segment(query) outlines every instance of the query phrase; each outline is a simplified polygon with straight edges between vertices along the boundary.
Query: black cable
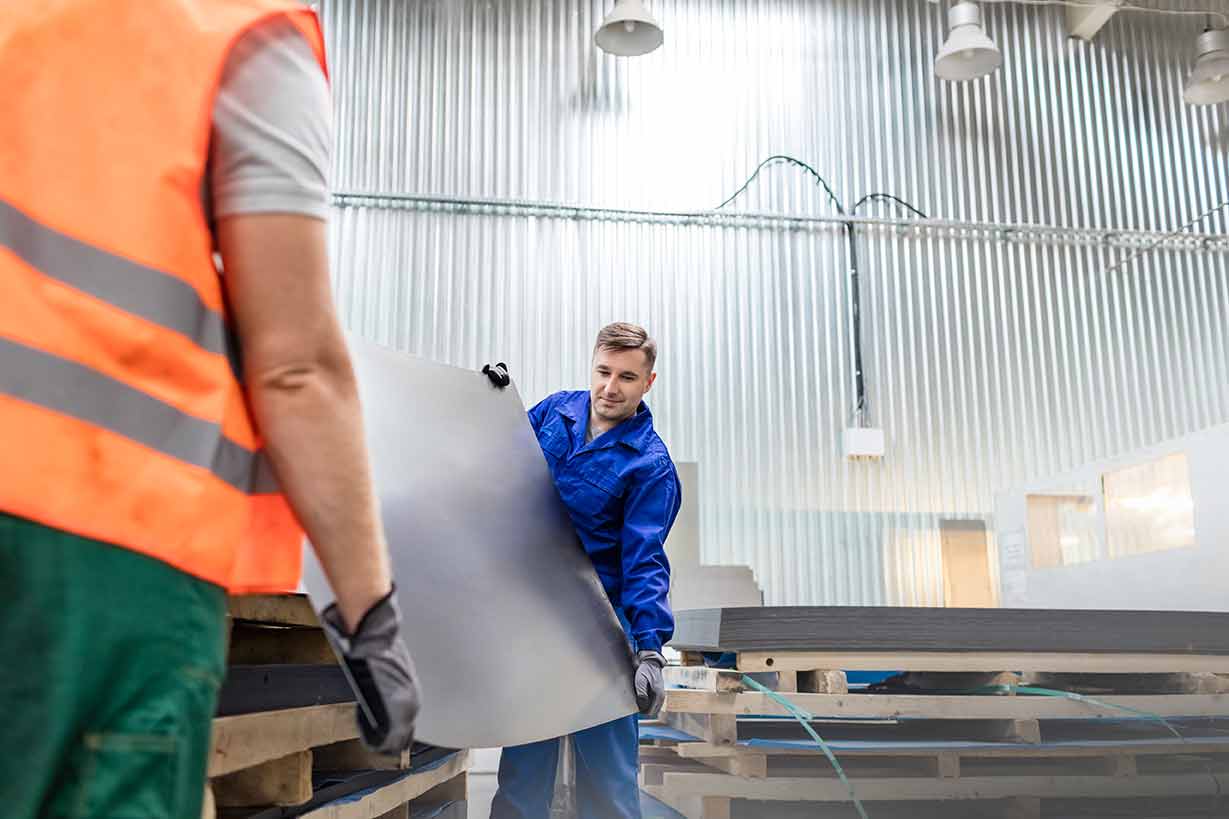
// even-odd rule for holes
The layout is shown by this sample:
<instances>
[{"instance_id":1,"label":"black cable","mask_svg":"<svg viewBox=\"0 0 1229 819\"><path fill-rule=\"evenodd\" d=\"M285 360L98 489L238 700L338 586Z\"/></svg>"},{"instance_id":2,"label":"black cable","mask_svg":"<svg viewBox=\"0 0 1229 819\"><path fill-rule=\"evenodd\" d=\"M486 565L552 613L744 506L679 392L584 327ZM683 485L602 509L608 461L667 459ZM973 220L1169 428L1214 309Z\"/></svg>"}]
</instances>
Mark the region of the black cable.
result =
<instances>
[{"instance_id":1,"label":"black cable","mask_svg":"<svg viewBox=\"0 0 1229 819\"><path fill-rule=\"evenodd\" d=\"M886 200L896 204L906 209L920 218L927 219L927 215L906 201L894 195L885 193L872 193L863 197L855 204L851 210L851 215L855 213L861 205L869 201L882 200Z\"/></svg>"},{"instance_id":2,"label":"black cable","mask_svg":"<svg viewBox=\"0 0 1229 819\"><path fill-rule=\"evenodd\" d=\"M853 223L848 223L847 228L850 262L850 277L852 328L854 336L854 358L857 424L861 424L864 420L867 408L867 401L864 381L861 321L860 276L857 261L854 227ZM885 201L898 206L923 219L928 218L925 213L904 200L892 194L876 192L862 197L851 209L850 215L854 215L861 206L869 202Z\"/></svg>"},{"instance_id":3,"label":"black cable","mask_svg":"<svg viewBox=\"0 0 1229 819\"><path fill-rule=\"evenodd\" d=\"M774 155L762 161L751 175L738 190L714 209L719 210L723 208L744 192L757 177L760 172L765 166L777 162L783 162L794 165L803 169L813 176L823 188L839 213L844 214L843 206L828 183L815 169L805 162L787 155Z\"/></svg>"},{"instance_id":4,"label":"black cable","mask_svg":"<svg viewBox=\"0 0 1229 819\"><path fill-rule=\"evenodd\" d=\"M850 292L855 378L856 406L856 415L858 426L864 420L867 404L863 367L863 359L861 323L860 277L857 260L855 232L853 223L847 223L846 228L850 266Z\"/></svg>"},{"instance_id":5,"label":"black cable","mask_svg":"<svg viewBox=\"0 0 1229 819\"><path fill-rule=\"evenodd\" d=\"M849 277L852 343L853 348L857 423L861 424L865 418L867 403L863 365L863 351L861 325L860 277L857 260L855 226L851 221L845 224L849 255ZM805 162L787 155L773 155L761 162L742 186L715 209L720 210L746 191L764 167L775 162L784 162L803 169L813 176L823 188L841 216L846 213L840 201L826 180L815 169ZM862 204L872 201L888 201L924 219L928 218L923 212L904 200L891 194L875 192L862 197L848 213L852 216Z\"/></svg>"}]
</instances>

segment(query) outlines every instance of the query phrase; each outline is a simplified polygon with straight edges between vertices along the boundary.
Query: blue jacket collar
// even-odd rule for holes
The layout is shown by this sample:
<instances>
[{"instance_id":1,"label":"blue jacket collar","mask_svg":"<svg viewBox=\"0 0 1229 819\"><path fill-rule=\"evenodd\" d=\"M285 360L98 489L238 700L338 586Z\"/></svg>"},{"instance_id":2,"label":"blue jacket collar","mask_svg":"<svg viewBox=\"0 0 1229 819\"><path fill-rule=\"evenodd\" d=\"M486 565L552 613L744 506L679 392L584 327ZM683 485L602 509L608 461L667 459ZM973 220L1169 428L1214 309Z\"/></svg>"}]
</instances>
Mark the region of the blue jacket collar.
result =
<instances>
[{"instance_id":1,"label":"blue jacket collar","mask_svg":"<svg viewBox=\"0 0 1229 819\"><path fill-rule=\"evenodd\" d=\"M653 431L653 418L647 404L641 401L635 414L607 432L601 439L603 447L619 443L627 446L639 452L643 452ZM575 396L560 403L556 408L559 413L574 423L588 424L591 397L587 391L580 391Z\"/></svg>"}]
</instances>

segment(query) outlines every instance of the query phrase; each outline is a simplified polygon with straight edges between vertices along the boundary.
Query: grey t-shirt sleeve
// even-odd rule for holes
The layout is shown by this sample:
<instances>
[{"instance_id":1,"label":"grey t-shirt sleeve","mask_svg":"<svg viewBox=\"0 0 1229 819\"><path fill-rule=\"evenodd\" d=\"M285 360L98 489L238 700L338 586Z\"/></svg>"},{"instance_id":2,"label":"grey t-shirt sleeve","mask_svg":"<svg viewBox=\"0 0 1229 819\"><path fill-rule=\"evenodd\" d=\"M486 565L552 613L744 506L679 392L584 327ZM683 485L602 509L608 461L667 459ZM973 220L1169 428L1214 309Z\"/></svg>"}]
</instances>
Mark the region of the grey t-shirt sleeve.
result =
<instances>
[{"instance_id":1,"label":"grey t-shirt sleeve","mask_svg":"<svg viewBox=\"0 0 1229 819\"><path fill-rule=\"evenodd\" d=\"M285 18L274 18L255 27L239 39L228 58L214 105L207 202L213 221L222 216L255 213L295 213L327 220L329 209L329 168L332 145L332 109L327 81L310 44L292 22Z\"/></svg>"}]
</instances>

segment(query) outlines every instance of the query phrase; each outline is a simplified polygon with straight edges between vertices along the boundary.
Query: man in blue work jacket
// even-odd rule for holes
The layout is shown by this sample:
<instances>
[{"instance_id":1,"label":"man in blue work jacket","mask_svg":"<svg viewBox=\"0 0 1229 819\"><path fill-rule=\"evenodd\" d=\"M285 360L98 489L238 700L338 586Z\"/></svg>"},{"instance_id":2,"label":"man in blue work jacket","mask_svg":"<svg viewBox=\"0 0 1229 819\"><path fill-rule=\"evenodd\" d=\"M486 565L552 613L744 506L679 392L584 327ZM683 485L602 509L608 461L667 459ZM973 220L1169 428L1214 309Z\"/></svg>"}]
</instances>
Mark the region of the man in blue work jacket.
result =
<instances>
[{"instance_id":1,"label":"man in blue work jacket","mask_svg":"<svg viewBox=\"0 0 1229 819\"><path fill-rule=\"evenodd\" d=\"M531 409L529 415L556 486L636 654L635 687L639 712L656 716L664 699L662 646L673 634L674 622L668 599L670 570L663 544L681 505L681 488L669 452L654 430L651 412L642 400L655 381L656 344L642 327L618 322L600 330L593 353L591 390L555 393ZM576 780L576 803L580 819L640 819L638 776L638 734L635 714L573 734ZM503 749L499 774L499 789L492 804L491 819L545 819L549 816L560 744L558 739Z\"/></svg>"}]
</instances>

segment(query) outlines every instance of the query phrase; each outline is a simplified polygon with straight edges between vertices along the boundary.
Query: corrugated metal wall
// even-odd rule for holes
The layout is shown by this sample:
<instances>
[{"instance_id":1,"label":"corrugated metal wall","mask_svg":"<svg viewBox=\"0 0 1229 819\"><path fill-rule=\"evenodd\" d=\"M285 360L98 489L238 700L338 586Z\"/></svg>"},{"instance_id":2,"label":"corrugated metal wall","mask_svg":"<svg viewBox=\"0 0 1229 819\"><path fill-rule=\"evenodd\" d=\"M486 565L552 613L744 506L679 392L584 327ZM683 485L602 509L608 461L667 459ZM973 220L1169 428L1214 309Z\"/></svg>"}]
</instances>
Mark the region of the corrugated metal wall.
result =
<instances>
[{"instance_id":1,"label":"corrugated metal wall","mask_svg":"<svg viewBox=\"0 0 1229 819\"><path fill-rule=\"evenodd\" d=\"M770 603L943 603L938 519L989 516L996 490L1229 419L1229 291L1223 254L1162 249L1106 274L1124 250L864 229L859 239L870 422L887 430L889 453L881 464L850 464L841 457L840 433L854 412L845 246L839 226L725 226L433 211L376 203L338 208L332 236L337 295L347 324L365 337L465 367L505 359L527 400L585 384L592 334L607 320L643 322L661 341L660 380L649 399L675 459L700 461L703 557L754 566ZM1132 229L1169 229L1229 197L1229 124L1223 108L1189 109L1179 98L1199 20L1119 14L1093 44L1066 40L1060 8L987 6L987 27L1004 51L1005 67L986 81L940 84L929 67L944 34L941 9L917 0L658 0L652 6L667 31L666 47L646 58L616 61L590 46L602 0L325 0L322 11L331 48L339 136L335 189L555 201L647 209L704 209L720 203L768 154L791 153L820 170L847 204L874 190L899 194L932 216L963 220ZM796 169L773 165L732 208L817 214L833 212L813 180ZM1223 211L1202 228L1224 232Z\"/></svg>"}]
</instances>

